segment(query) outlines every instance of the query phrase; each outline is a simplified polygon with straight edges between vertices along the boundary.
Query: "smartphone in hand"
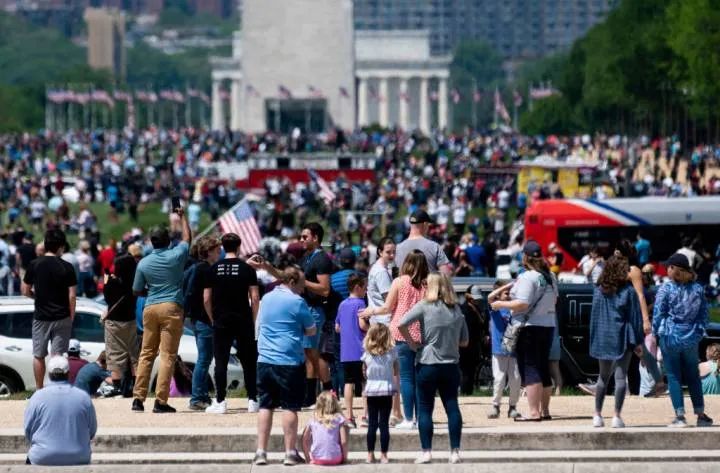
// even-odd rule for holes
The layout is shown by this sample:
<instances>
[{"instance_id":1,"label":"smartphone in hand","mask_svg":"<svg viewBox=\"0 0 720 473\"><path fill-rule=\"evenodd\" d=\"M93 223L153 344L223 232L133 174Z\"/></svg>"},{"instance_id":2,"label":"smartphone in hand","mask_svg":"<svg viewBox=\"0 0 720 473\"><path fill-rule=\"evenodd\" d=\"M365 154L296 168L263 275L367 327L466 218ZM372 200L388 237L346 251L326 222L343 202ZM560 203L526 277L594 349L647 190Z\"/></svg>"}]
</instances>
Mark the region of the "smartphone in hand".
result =
<instances>
[{"instance_id":1,"label":"smartphone in hand","mask_svg":"<svg viewBox=\"0 0 720 473\"><path fill-rule=\"evenodd\" d=\"M177 210L182 208L181 201L179 197L174 195L171 199L172 211L174 212Z\"/></svg>"}]
</instances>

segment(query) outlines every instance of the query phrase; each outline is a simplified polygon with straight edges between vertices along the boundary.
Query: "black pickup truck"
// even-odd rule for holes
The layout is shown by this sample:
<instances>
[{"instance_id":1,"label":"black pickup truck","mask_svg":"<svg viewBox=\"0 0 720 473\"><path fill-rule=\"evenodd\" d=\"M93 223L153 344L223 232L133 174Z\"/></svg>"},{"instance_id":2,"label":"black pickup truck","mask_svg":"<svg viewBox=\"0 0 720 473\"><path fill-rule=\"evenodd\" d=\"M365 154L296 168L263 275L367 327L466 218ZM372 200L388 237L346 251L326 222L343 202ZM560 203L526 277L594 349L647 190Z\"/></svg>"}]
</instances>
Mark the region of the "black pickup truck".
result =
<instances>
[{"instance_id":1,"label":"black pickup truck","mask_svg":"<svg viewBox=\"0 0 720 473\"><path fill-rule=\"evenodd\" d=\"M570 284L560 283L557 309L562 351L561 366L564 378L564 384L569 386L595 379L598 373L598 365L596 360L589 355L589 343L590 317L593 294L593 286L589 284ZM457 295L462 295L470 284L480 285L486 295L491 291L494 280L490 278L455 278L453 282ZM705 359L705 349L711 343L720 343L720 323L710 323L707 329L707 335L700 345L700 358ZM633 361L629 375L633 386L633 379L637 379L637 360Z\"/></svg>"}]
</instances>

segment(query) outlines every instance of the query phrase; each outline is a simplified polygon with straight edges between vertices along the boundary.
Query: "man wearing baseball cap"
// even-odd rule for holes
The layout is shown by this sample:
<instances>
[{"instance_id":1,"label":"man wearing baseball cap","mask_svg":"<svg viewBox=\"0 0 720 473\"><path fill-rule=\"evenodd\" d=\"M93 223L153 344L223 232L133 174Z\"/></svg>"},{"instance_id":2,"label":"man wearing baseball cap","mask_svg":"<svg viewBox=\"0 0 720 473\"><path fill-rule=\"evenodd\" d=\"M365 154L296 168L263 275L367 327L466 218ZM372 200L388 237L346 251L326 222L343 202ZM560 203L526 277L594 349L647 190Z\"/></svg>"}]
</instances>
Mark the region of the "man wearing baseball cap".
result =
<instances>
[{"instance_id":1,"label":"man wearing baseball cap","mask_svg":"<svg viewBox=\"0 0 720 473\"><path fill-rule=\"evenodd\" d=\"M402 242L397 246L396 253L396 265L401 268L407 255L411 253L415 250L421 250L425 255L430 271L441 271L447 274L451 273L450 263L441 246L437 243L426 238L430 225L432 221L429 215L423 209L419 209L412 213L409 219L410 225L410 233L407 239Z\"/></svg>"},{"instance_id":2,"label":"man wearing baseball cap","mask_svg":"<svg viewBox=\"0 0 720 473\"><path fill-rule=\"evenodd\" d=\"M68 382L69 364L65 357L57 355L50 358L47 367L50 382L46 387L35 392L30 399L24 415L24 427L26 440L30 445L27 460L28 464L52 466L85 465L91 463L91 442L96 433L97 427L96 414L90 398L87 393L73 386Z\"/></svg>"}]
</instances>

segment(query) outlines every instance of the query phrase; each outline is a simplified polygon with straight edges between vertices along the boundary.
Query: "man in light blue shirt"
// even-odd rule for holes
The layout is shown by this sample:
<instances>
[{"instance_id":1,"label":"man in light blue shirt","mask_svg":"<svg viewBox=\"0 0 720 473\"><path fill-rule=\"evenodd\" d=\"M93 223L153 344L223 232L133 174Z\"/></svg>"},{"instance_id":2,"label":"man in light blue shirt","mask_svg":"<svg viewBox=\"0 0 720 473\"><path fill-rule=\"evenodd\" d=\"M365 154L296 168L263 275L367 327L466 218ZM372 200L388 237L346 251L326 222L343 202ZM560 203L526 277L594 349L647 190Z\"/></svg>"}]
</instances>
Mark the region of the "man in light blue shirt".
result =
<instances>
[{"instance_id":1,"label":"man in light blue shirt","mask_svg":"<svg viewBox=\"0 0 720 473\"><path fill-rule=\"evenodd\" d=\"M159 350L160 360L157 378L156 397L153 413L174 413L175 409L168 405L169 390L179 344L183 331L183 320L184 316L182 287L185 264L187 260L191 238L191 232L188 221L182 208L173 209L180 216L182 225L182 241L175 247L170 249L170 233L165 227L151 232L152 252L138 263L133 285L134 295L146 297L143 313L143 330L142 347L136 371L136 380L133 396L132 410L136 412L144 412L144 402L147 396L152 367Z\"/></svg>"},{"instance_id":2,"label":"man in light blue shirt","mask_svg":"<svg viewBox=\"0 0 720 473\"><path fill-rule=\"evenodd\" d=\"M61 466L90 464L91 459L91 442L96 433L97 425L95 409L88 394L68 383L69 369L68 360L63 356L53 356L48 363L48 374L50 382L46 387L35 392L30 399L24 415L24 427L26 440L30 445L28 456L28 462L34 465Z\"/></svg>"},{"instance_id":3,"label":"man in light blue shirt","mask_svg":"<svg viewBox=\"0 0 720 473\"><path fill-rule=\"evenodd\" d=\"M257 466L267 464L266 450L272 423L274 408L283 408L283 429L285 433L285 465L293 465L303 462L296 449L298 420L297 413L302 407L305 393L305 374L303 336L313 336L316 332L316 323L306 302L301 296L305 288L304 274L298 268L289 268L281 273L283 284L264 296L261 302L258 317L259 332L258 337L257 391L260 410L258 417L258 446L254 462Z\"/></svg>"}]
</instances>

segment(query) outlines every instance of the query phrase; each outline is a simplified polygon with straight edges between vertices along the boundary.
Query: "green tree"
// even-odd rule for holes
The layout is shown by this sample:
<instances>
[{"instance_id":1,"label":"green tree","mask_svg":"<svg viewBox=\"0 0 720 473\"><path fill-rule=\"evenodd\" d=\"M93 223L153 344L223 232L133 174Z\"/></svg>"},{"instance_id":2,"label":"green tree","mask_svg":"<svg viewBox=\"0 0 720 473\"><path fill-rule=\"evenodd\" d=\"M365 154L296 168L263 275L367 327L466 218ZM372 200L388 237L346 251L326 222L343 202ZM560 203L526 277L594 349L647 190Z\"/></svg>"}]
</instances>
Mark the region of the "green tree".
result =
<instances>
[{"instance_id":1,"label":"green tree","mask_svg":"<svg viewBox=\"0 0 720 473\"><path fill-rule=\"evenodd\" d=\"M532 110L523 114L520 119L520 127L523 132L530 135L541 134L568 134L582 131L581 123L576 118L576 112L565 97L561 96L552 96L535 102Z\"/></svg>"}]
</instances>

